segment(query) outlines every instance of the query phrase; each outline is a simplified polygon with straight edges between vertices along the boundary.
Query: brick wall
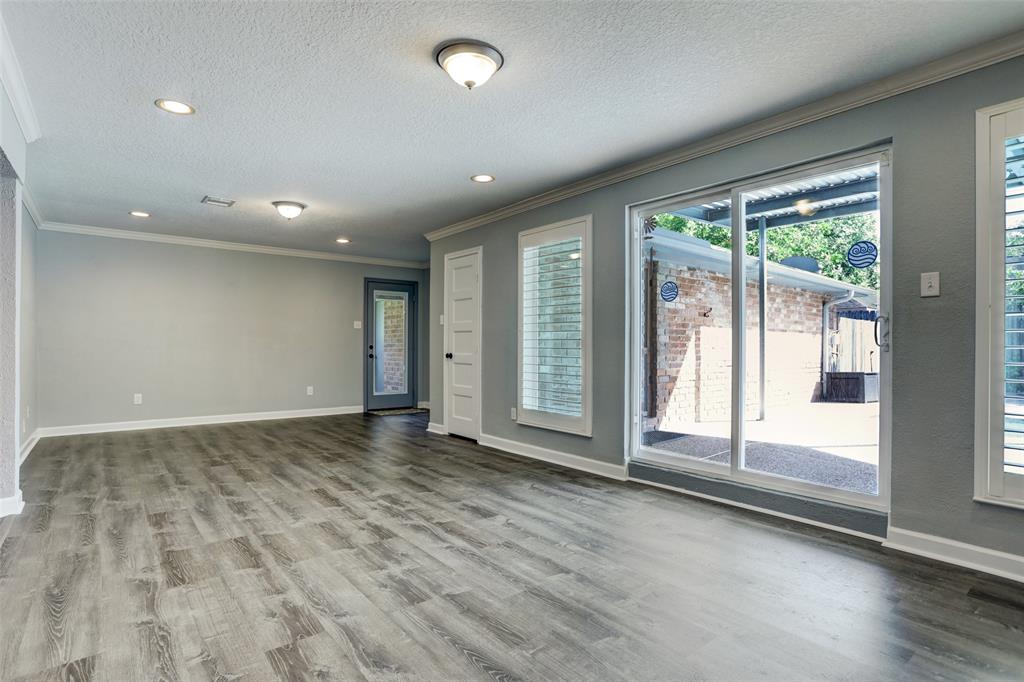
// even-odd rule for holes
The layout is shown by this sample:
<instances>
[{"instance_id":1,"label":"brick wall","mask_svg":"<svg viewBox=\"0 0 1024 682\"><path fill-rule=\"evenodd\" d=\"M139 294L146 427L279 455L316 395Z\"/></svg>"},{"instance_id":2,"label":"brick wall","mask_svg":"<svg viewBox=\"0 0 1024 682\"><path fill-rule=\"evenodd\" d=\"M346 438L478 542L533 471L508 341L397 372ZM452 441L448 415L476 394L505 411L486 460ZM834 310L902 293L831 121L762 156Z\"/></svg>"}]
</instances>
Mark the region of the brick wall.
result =
<instances>
[{"instance_id":1,"label":"brick wall","mask_svg":"<svg viewBox=\"0 0 1024 682\"><path fill-rule=\"evenodd\" d=\"M731 338L731 279L723 274L662 261L654 261L656 285L652 291L657 319L655 400L646 422L647 429L673 430L671 425L697 422L728 421L730 417L732 357ZM767 318L767 406L814 401L820 396L821 314L825 296L804 290L769 284ZM759 375L758 283L747 283L746 295L748 327L746 361L746 408L748 418L756 417L758 411ZM679 287L678 298L672 302L663 301L658 292L665 281L674 281Z\"/></svg>"}]
</instances>

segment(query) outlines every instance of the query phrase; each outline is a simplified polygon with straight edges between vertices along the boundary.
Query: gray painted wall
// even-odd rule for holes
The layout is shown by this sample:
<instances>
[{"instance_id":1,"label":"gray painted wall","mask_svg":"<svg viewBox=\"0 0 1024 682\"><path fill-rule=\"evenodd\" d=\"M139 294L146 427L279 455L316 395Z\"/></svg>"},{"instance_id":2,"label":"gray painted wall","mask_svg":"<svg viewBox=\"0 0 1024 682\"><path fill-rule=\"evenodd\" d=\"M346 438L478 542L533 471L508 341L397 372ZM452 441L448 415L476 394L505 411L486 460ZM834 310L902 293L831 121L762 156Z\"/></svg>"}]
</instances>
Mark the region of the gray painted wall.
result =
<instances>
[{"instance_id":1,"label":"gray painted wall","mask_svg":"<svg viewBox=\"0 0 1024 682\"><path fill-rule=\"evenodd\" d=\"M37 367L36 362L35 307L35 243L37 232L36 224L26 208L22 206L21 238L22 236L21 285L20 372L20 381L21 391L20 402L19 449L36 429L38 412L36 396L36 381Z\"/></svg>"},{"instance_id":2,"label":"gray painted wall","mask_svg":"<svg viewBox=\"0 0 1024 682\"><path fill-rule=\"evenodd\" d=\"M17 488L17 433L15 425L16 347L16 241L18 226L17 178L4 153L0 149L0 499L15 496Z\"/></svg>"},{"instance_id":3,"label":"gray painted wall","mask_svg":"<svg viewBox=\"0 0 1024 682\"><path fill-rule=\"evenodd\" d=\"M363 283L366 276L420 281L420 323L425 319L429 296L425 271L39 231L36 236L36 273L39 425L45 427L165 418L362 405L363 329L353 329L353 320L363 320ZM135 406L132 399L135 392L143 393L143 405ZM426 334L421 334L421 357L426 357ZM421 362L420 386L426 386L426 369ZM315 396L306 396L306 385L315 385Z\"/></svg>"},{"instance_id":4,"label":"gray painted wall","mask_svg":"<svg viewBox=\"0 0 1024 682\"><path fill-rule=\"evenodd\" d=\"M894 147L894 262L893 361L894 367L892 525L1024 555L1024 512L973 502L973 354L975 277L974 231L975 109L1024 96L1024 59L1017 59L550 205L432 243L432 311L443 310L443 254L483 244L483 359L482 432L608 462L621 462L624 458L626 267L625 206L633 203L753 175L891 139ZM518 231L589 213L594 216L594 436L589 439L520 426L509 419L509 408L515 404L516 322L516 243ZM435 313L431 318L431 401L442 405L442 329ZM939 298L919 299L919 272L941 271L943 295Z\"/></svg>"}]
</instances>

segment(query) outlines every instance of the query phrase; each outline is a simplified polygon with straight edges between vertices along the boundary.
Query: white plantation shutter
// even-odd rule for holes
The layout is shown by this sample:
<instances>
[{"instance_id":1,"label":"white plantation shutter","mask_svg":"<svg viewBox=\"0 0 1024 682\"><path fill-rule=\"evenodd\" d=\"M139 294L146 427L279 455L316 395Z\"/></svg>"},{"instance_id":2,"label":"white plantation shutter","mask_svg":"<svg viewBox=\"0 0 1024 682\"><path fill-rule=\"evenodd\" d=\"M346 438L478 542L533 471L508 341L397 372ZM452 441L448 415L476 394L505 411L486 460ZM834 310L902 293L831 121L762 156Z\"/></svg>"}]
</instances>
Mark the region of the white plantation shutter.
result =
<instances>
[{"instance_id":1,"label":"white plantation shutter","mask_svg":"<svg viewBox=\"0 0 1024 682\"><path fill-rule=\"evenodd\" d=\"M519 423L567 431L584 435L590 435L590 341L589 337L590 309L590 218L585 217L520 233L519 264Z\"/></svg>"}]
</instances>

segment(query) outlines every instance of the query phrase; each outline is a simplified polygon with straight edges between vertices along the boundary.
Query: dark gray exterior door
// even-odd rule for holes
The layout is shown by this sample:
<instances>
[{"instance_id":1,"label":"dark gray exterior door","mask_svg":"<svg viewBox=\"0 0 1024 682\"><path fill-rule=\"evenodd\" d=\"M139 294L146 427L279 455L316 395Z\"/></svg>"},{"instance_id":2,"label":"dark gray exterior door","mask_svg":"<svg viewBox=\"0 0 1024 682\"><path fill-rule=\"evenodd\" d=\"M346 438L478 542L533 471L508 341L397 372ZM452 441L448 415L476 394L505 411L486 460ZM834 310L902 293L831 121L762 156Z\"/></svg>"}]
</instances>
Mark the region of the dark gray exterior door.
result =
<instances>
[{"instance_id":1,"label":"dark gray exterior door","mask_svg":"<svg viewBox=\"0 0 1024 682\"><path fill-rule=\"evenodd\" d=\"M417 284L413 282L367 279L365 289L365 313L364 317L365 357L364 405L366 410L416 407L416 323Z\"/></svg>"}]
</instances>

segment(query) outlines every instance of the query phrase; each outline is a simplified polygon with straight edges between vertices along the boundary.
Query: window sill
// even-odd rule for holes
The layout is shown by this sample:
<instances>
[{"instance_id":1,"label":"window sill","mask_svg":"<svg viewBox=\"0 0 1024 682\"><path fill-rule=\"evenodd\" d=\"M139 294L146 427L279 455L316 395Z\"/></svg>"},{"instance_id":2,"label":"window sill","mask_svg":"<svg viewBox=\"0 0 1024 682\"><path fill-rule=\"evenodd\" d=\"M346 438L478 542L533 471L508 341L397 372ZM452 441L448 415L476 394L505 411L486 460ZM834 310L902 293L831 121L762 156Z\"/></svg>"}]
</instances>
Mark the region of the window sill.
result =
<instances>
[{"instance_id":1,"label":"window sill","mask_svg":"<svg viewBox=\"0 0 1024 682\"><path fill-rule=\"evenodd\" d=\"M1018 500L992 497L981 495L975 495L972 501L985 504L1011 508L1020 510L1024 510L1024 500Z\"/></svg>"},{"instance_id":2,"label":"window sill","mask_svg":"<svg viewBox=\"0 0 1024 682\"><path fill-rule=\"evenodd\" d=\"M518 425L543 429L588 438L592 438L592 429L588 426L580 428L575 428L570 426L556 425L537 421L533 421L526 417L522 417L522 410L521 407L519 411L520 417L515 421Z\"/></svg>"}]
</instances>

